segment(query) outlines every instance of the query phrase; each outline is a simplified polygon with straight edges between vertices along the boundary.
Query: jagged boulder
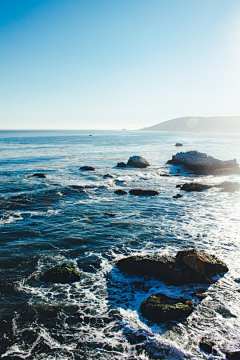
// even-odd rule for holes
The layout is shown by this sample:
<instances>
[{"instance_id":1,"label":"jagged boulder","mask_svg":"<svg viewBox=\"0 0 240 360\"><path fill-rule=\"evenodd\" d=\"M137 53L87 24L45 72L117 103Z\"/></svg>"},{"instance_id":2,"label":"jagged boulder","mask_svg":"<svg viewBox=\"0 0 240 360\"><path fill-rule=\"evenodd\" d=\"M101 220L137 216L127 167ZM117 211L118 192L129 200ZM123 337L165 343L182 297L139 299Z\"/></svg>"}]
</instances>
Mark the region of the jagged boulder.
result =
<instances>
[{"instance_id":1,"label":"jagged boulder","mask_svg":"<svg viewBox=\"0 0 240 360\"><path fill-rule=\"evenodd\" d=\"M142 302L141 307L141 311L144 317L152 321L157 322L164 322L170 320L175 320L180 319L186 317L191 314L194 308L192 301L186 299L178 298L172 298L160 293L155 294L150 296L147 300Z\"/></svg>"},{"instance_id":2,"label":"jagged boulder","mask_svg":"<svg viewBox=\"0 0 240 360\"><path fill-rule=\"evenodd\" d=\"M65 263L58 265L50 269L41 276L40 279L46 282L59 283L65 283L79 281L81 277L81 276L74 267L69 264Z\"/></svg>"},{"instance_id":3,"label":"jagged boulder","mask_svg":"<svg viewBox=\"0 0 240 360\"><path fill-rule=\"evenodd\" d=\"M224 263L220 260L214 255L208 254L204 252L195 250L196 249L189 249L191 250L187 250L179 251L176 256L176 259L179 264L183 264L187 266L189 268L194 270L198 273L203 275L204 276L208 276L212 274L227 272L228 268L225 263Z\"/></svg>"},{"instance_id":4,"label":"jagged boulder","mask_svg":"<svg viewBox=\"0 0 240 360\"><path fill-rule=\"evenodd\" d=\"M228 272L227 266L215 256L193 249L189 249L191 250L179 251L175 258L170 256L165 255L161 256L157 255L152 256L148 255L142 256L140 255L127 257L122 259L117 262L117 266L122 270L142 276L154 276L160 278L165 281L176 286L189 283L195 283L210 284L211 280L207 277L212 274Z\"/></svg>"},{"instance_id":5,"label":"jagged boulder","mask_svg":"<svg viewBox=\"0 0 240 360\"><path fill-rule=\"evenodd\" d=\"M128 166L132 166L138 168L147 168L145 167L150 166L149 162L140 156L133 156L131 157L130 157L127 163Z\"/></svg>"},{"instance_id":6,"label":"jagged boulder","mask_svg":"<svg viewBox=\"0 0 240 360\"><path fill-rule=\"evenodd\" d=\"M137 189L133 189L128 192L132 195L141 196L155 196L159 194L159 192L154 190L149 190Z\"/></svg>"},{"instance_id":7,"label":"jagged boulder","mask_svg":"<svg viewBox=\"0 0 240 360\"><path fill-rule=\"evenodd\" d=\"M213 175L228 174L240 173L240 169L236 159L227 161L223 161L212 157L207 155L207 154L196 151L190 151L186 152L181 152L171 157L173 158L166 163L168 164L179 165L183 165L187 169L192 171L196 174L202 175L206 175L213 174Z\"/></svg>"}]
</instances>

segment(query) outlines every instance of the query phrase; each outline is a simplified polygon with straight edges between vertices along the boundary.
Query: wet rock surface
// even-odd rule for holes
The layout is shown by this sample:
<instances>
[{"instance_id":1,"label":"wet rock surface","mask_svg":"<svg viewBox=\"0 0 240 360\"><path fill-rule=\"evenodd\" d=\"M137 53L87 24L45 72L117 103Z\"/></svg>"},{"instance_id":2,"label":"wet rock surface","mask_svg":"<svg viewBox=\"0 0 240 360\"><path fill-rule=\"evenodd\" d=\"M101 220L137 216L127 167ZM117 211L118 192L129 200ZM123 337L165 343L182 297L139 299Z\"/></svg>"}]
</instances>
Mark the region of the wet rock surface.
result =
<instances>
[{"instance_id":1,"label":"wet rock surface","mask_svg":"<svg viewBox=\"0 0 240 360\"><path fill-rule=\"evenodd\" d=\"M174 198L180 198L184 195L181 194L177 194L172 197Z\"/></svg>"},{"instance_id":2,"label":"wet rock surface","mask_svg":"<svg viewBox=\"0 0 240 360\"><path fill-rule=\"evenodd\" d=\"M113 192L116 194L119 195L126 195L127 193L125 190L119 189Z\"/></svg>"},{"instance_id":3,"label":"wet rock surface","mask_svg":"<svg viewBox=\"0 0 240 360\"><path fill-rule=\"evenodd\" d=\"M48 177L44 174L42 173L41 173L35 173L30 177L44 178Z\"/></svg>"},{"instance_id":4,"label":"wet rock surface","mask_svg":"<svg viewBox=\"0 0 240 360\"><path fill-rule=\"evenodd\" d=\"M214 186L210 185L203 184L197 183L186 183L184 184L179 186L181 190L184 190L189 192L194 191L200 192L201 191L212 188Z\"/></svg>"},{"instance_id":5,"label":"wet rock surface","mask_svg":"<svg viewBox=\"0 0 240 360\"><path fill-rule=\"evenodd\" d=\"M81 277L80 275L74 267L66 263L64 263L60 265L57 265L46 272L40 277L41 280L46 282L59 283L65 283L79 281Z\"/></svg>"},{"instance_id":6,"label":"wet rock surface","mask_svg":"<svg viewBox=\"0 0 240 360\"><path fill-rule=\"evenodd\" d=\"M210 354L211 353L212 353L213 348L215 344L214 342L206 338L202 338L200 344L199 343L200 349L201 349L206 352Z\"/></svg>"},{"instance_id":7,"label":"wet rock surface","mask_svg":"<svg viewBox=\"0 0 240 360\"><path fill-rule=\"evenodd\" d=\"M95 171L95 168L91 166L83 166L79 168L81 169L79 170L88 171Z\"/></svg>"},{"instance_id":8,"label":"wet rock surface","mask_svg":"<svg viewBox=\"0 0 240 360\"><path fill-rule=\"evenodd\" d=\"M196 174L201 175L208 175L213 174L211 175L232 174L239 174L240 170L239 166L235 159L234 160L224 161L217 159L207 155L207 154L196 151L190 151L186 152L181 152L171 157L173 158L167 162L167 164L178 165L183 165L187 169L192 171Z\"/></svg>"},{"instance_id":9,"label":"wet rock surface","mask_svg":"<svg viewBox=\"0 0 240 360\"><path fill-rule=\"evenodd\" d=\"M160 278L165 281L176 286L189 283L195 283L210 284L211 280L207 277L212 274L227 272L228 270L227 266L215 256L193 249L189 249L191 250L179 251L175 258L170 256L157 256L159 255L151 256L132 256L122 259L117 262L117 266L122 270L142 276L154 276Z\"/></svg>"},{"instance_id":10,"label":"wet rock surface","mask_svg":"<svg viewBox=\"0 0 240 360\"><path fill-rule=\"evenodd\" d=\"M184 299L180 298L172 298L160 293L158 293L149 297L149 298L142 302L141 307L141 311L143 316L152 321L157 322L165 322L171 320L177 320L186 317L192 313L194 306L191 300Z\"/></svg>"},{"instance_id":11,"label":"wet rock surface","mask_svg":"<svg viewBox=\"0 0 240 360\"><path fill-rule=\"evenodd\" d=\"M141 196L155 196L159 194L159 192L154 190L149 190L137 189L133 189L128 192L132 195Z\"/></svg>"},{"instance_id":12,"label":"wet rock surface","mask_svg":"<svg viewBox=\"0 0 240 360\"><path fill-rule=\"evenodd\" d=\"M113 178L115 177L110 174L106 174L102 177L105 179L109 178Z\"/></svg>"},{"instance_id":13,"label":"wet rock surface","mask_svg":"<svg viewBox=\"0 0 240 360\"><path fill-rule=\"evenodd\" d=\"M127 166L127 164L123 162L119 162L117 165L117 167L122 168L126 168Z\"/></svg>"},{"instance_id":14,"label":"wet rock surface","mask_svg":"<svg viewBox=\"0 0 240 360\"><path fill-rule=\"evenodd\" d=\"M227 352L226 354L226 358L229 360L240 360L240 351L235 351L237 352Z\"/></svg>"},{"instance_id":15,"label":"wet rock surface","mask_svg":"<svg viewBox=\"0 0 240 360\"><path fill-rule=\"evenodd\" d=\"M138 168L147 168L145 167L150 166L149 162L140 156L133 156L131 157L130 157L127 163L128 166L132 166Z\"/></svg>"}]
</instances>

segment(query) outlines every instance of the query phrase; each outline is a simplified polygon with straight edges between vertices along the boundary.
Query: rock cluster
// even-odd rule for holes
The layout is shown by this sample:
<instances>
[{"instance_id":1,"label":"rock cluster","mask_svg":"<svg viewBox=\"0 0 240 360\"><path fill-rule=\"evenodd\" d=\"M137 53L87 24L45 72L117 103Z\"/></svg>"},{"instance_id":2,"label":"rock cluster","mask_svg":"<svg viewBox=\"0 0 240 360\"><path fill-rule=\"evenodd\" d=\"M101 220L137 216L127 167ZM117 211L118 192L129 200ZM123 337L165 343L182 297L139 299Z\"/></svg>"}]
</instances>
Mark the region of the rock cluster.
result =
<instances>
[{"instance_id":1,"label":"rock cluster","mask_svg":"<svg viewBox=\"0 0 240 360\"><path fill-rule=\"evenodd\" d=\"M141 256L141 255L124 258L118 261L117 266L122 270L143 276L143 275L154 276L160 278L165 281L176 286L189 283L195 283L210 284L211 282L209 276L213 274L227 272L228 270L227 266L215 256L193 249L189 249L191 250L179 251L175 258L167 255L159 256L158 255L152 256Z\"/></svg>"},{"instance_id":2,"label":"rock cluster","mask_svg":"<svg viewBox=\"0 0 240 360\"><path fill-rule=\"evenodd\" d=\"M173 158L166 163L168 164L179 165L183 165L186 169L191 170L196 174L206 174L204 175L213 174L222 174L239 173L240 171L239 166L235 158L234 160L224 161L217 159L207 155L207 154L196 151L190 151L186 152L181 152L171 157Z\"/></svg>"}]
</instances>

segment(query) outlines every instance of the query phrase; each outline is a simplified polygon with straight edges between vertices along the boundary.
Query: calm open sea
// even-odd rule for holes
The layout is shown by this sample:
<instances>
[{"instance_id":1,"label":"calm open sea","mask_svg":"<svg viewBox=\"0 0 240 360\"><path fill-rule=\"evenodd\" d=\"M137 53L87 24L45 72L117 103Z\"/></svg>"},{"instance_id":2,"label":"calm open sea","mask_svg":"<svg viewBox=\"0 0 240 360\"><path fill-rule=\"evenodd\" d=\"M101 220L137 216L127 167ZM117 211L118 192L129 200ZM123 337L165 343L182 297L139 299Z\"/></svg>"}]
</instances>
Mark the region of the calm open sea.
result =
<instances>
[{"instance_id":1,"label":"calm open sea","mask_svg":"<svg viewBox=\"0 0 240 360\"><path fill-rule=\"evenodd\" d=\"M240 182L240 175L217 176L201 176L189 175L179 168L180 172L165 164L177 151L174 143L179 142L184 144L180 151L197 150L223 160L236 159L240 164L240 135L191 133L110 131L1 131L0 136L0 287L1 294L0 323L0 354L3 359L62 359L226 359L225 351L240 350L240 192L226 193L214 188L198 193L184 193L181 199L172 198L179 191L175 185L190 181L200 181L207 184L217 184L226 180ZM230 271L207 289L208 295L201 303L191 295L205 287L198 285L170 286L157 279L126 274L117 269L115 261L132 254L164 254L175 255L177 251L188 248L194 248L214 254L227 263ZM155 292L193 299L196 307L192 314L184 321L155 324L143 317L140 312L141 302ZM82 275L81 281L71 284L47 284L39 280L39 275L51 267L62 262L67 262L75 266ZM140 155L149 161L151 166L146 169L116 169L117 162L128 160L131 155ZM159 190L160 194L156 197L117 196L114 191L119 188L127 190L138 188ZM210 336L216 343L212 356L200 350L199 343L203 336ZM95 172L84 172L78 169L85 164L96 168ZM28 177L39 171L47 175L46 179ZM112 174L115 179L103 179L104 174ZM114 218L104 216L105 212L117 214ZM162 172L178 176L161 177ZM85 186L85 192L80 191L76 186Z\"/></svg>"}]
</instances>

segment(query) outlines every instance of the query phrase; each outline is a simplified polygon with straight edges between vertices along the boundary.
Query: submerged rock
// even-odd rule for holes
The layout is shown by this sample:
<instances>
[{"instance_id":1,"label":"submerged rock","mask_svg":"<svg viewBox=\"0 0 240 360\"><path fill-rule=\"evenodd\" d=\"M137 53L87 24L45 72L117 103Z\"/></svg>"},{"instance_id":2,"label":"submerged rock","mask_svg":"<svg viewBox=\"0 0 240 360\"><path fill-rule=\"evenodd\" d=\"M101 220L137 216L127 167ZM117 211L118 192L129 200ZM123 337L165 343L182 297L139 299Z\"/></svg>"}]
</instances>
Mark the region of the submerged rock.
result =
<instances>
[{"instance_id":1,"label":"submerged rock","mask_svg":"<svg viewBox=\"0 0 240 360\"><path fill-rule=\"evenodd\" d=\"M207 154L196 151L190 151L186 152L181 152L171 157L173 158L166 163L168 164L179 165L183 165L187 169L192 171L196 174L203 175L215 174L216 175L223 174L227 174L240 173L239 165L236 161L236 159L227 161L223 161L212 157L207 155Z\"/></svg>"},{"instance_id":2,"label":"submerged rock","mask_svg":"<svg viewBox=\"0 0 240 360\"><path fill-rule=\"evenodd\" d=\"M116 215L117 214L105 212L104 215L110 217L115 217Z\"/></svg>"},{"instance_id":3,"label":"submerged rock","mask_svg":"<svg viewBox=\"0 0 240 360\"><path fill-rule=\"evenodd\" d=\"M80 170L87 171L95 171L95 168L90 166L82 166L81 168L80 166Z\"/></svg>"},{"instance_id":4,"label":"submerged rock","mask_svg":"<svg viewBox=\"0 0 240 360\"><path fill-rule=\"evenodd\" d=\"M177 194L172 197L174 198L180 198L184 195L181 194Z\"/></svg>"},{"instance_id":5,"label":"submerged rock","mask_svg":"<svg viewBox=\"0 0 240 360\"><path fill-rule=\"evenodd\" d=\"M200 192L200 191L212 188L214 186L210 185L207 185L199 183L186 183L184 184L179 186L181 190L184 190L189 192L194 191Z\"/></svg>"},{"instance_id":6,"label":"submerged rock","mask_svg":"<svg viewBox=\"0 0 240 360\"><path fill-rule=\"evenodd\" d=\"M109 178L113 178L115 177L109 174L107 174L103 176L104 179Z\"/></svg>"},{"instance_id":7,"label":"submerged rock","mask_svg":"<svg viewBox=\"0 0 240 360\"><path fill-rule=\"evenodd\" d=\"M206 352L210 354L211 353L212 353L213 346L216 344L212 341L206 338L202 338L200 344L199 344L201 349Z\"/></svg>"},{"instance_id":8,"label":"submerged rock","mask_svg":"<svg viewBox=\"0 0 240 360\"><path fill-rule=\"evenodd\" d=\"M60 283L65 283L79 281L81 277L80 275L74 267L66 263L62 263L64 264L58 265L50 269L40 277L43 281L47 282Z\"/></svg>"},{"instance_id":9,"label":"submerged rock","mask_svg":"<svg viewBox=\"0 0 240 360\"><path fill-rule=\"evenodd\" d=\"M189 283L195 283L210 284L211 280L207 277L212 274L227 272L228 270L227 266L215 256L193 249L189 249L191 250L179 251L175 258L170 256L165 255L161 256L157 255L153 256L148 255L142 256L141 255L124 258L117 262L117 266L122 270L142 276L154 276L160 278L165 281L176 286Z\"/></svg>"},{"instance_id":10,"label":"submerged rock","mask_svg":"<svg viewBox=\"0 0 240 360\"><path fill-rule=\"evenodd\" d=\"M154 190L149 190L137 189L133 189L128 192L132 195L145 196L155 196L159 194L159 192Z\"/></svg>"},{"instance_id":11,"label":"submerged rock","mask_svg":"<svg viewBox=\"0 0 240 360\"><path fill-rule=\"evenodd\" d=\"M226 354L226 358L229 360L240 360L240 351L235 351L237 352L227 352Z\"/></svg>"},{"instance_id":12,"label":"submerged rock","mask_svg":"<svg viewBox=\"0 0 240 360\"><path fill-rule=\"evenodd\" d=\"M224 182L223 182L217 185L214 185L214 187L218 187L223 189L221 190L227 192L232 192L239 191L240 189L240 184L236 182L230 182L226 181Z\"/></svg>"},{"instance_id":13,"label":"submerged rock","mask_svg":"<svg viewBox=\"0 0 240 360\"><path fill-rule=\"evenodd\" d=\"M170 320L175 320L180 319L186 317L191 314L194 308L192 301L186 299L178 298L172 298L160 293L155 294L150 296L147 300L142 302L141 307L141 311L143 316L152 321L157 322L164 322Z\"/></svg>"},{"instance_id":14,"label":"submerged rock","mask_svg":"<svg viewBox=\"0 0 240 360\"><path fill-rule=\"evenodd\" d=\"M119 189L113 192L118 195L124 195L128 193L125 191L125 190Z\"/></svg>"},{"instance_id":15,"label":"submerged rock","mask_svg":"<svg viewBox=\"0 0 240 360\"><path fill-rule=\"evenodd\" d=\"M46 178L46 175L42 173L36 173L32 175L32 177L45 178Z\"/></svg>"},{"instance_id":16,"label":"submerged rock","mask_svg":"<svg viewBox=\"0 0 240 360\"><path fill-rule=\"evenodd\" d=\"M138 168L145 168L150 165L147 160L146 160L140 156L133 156L131 157L130 157L127 164L128 166L132 166Z\"/></svg>"},{"instance_id":17,"label":"submerged rock","mask_svg":"<svg viewBox=\"0 0 240 360\"><path fill-rule=\"evenodd\" d=\"M117 165L117 167L124 168L128 167L126 166L128 165L123 162L119 162Z\"/></svg>"}]
</instances>

